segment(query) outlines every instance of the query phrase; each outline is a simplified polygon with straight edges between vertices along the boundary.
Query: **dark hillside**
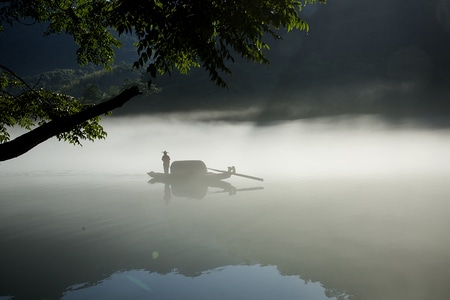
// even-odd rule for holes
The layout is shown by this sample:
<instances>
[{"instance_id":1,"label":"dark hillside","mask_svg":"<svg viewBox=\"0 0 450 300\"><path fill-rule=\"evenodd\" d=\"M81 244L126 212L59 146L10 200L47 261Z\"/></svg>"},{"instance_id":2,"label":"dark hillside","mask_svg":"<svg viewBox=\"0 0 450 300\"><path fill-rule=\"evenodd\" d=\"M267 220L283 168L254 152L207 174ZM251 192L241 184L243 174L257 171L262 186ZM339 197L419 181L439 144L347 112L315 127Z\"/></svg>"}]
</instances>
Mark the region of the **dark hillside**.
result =
<instances>
[{"instance_id":1,"label":"dark hillside","mask_svg":"<svg viewBox=\"0 0 450 300\"><path fill-rule=\"evenodd\" d=\"M263 66L242 61L239 57L232 67L233 75L223 77L229 85L228 90L221 90L212 84L203 70L193 70L187 77L174 72L171 77L160 77L154 82L162 92L154 96L140 97L116 113L124 113L208 109L228 109L258 106L265 118L293 118L332 114L359 113L376 113L395 116L448 112L450 77L450 7L445 0L411 0L406 3L400 0L361 1L355 0L329 1L326 5L307 6L302 13L310 25L310 32L293 32L284 36L282 42L271 42L271 51L267 53L271 61L271 66ZM70 39L64 36L41 38L43 29L34 27L17 26L12 32L8 30L0 34L0 48L1 62L25 76L59 69L57 76L46 75L46 85L78 96L94 95L107 97L128 82L136 80L139 76L122 66L120 72L100 72L96 69L85 69L79 79L61 77L61 69L75 69L75 47ZM136 56L132 36L124 39L124 47L117 52L117 61L131 63ZM93 70L92 76L87 76L85 72ZM72 76L80 71L70 71Z\"/></svg>"}]
</instances>

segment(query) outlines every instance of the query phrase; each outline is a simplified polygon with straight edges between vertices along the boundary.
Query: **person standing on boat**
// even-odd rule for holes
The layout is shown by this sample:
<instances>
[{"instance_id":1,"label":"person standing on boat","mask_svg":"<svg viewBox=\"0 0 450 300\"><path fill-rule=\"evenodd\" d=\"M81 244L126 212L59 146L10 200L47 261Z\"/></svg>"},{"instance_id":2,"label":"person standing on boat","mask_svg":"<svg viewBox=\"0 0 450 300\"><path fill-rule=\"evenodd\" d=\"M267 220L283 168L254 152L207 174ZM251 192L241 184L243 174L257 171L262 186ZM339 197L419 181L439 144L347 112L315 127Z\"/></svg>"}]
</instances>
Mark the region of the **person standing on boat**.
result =
<instances>
[{"instance_id":1,"label":"person standing on boat","mask_svg":"<svg viewBox=\"0 0 450 300\"><path fill-rule=\"evenodd\" d=\"M162 157L164 172L166 174L170 173L169 172L170 161L170 157L167 154L169 153L166 151L163 152L164 155Z\"/></svg>"}]
</instances>

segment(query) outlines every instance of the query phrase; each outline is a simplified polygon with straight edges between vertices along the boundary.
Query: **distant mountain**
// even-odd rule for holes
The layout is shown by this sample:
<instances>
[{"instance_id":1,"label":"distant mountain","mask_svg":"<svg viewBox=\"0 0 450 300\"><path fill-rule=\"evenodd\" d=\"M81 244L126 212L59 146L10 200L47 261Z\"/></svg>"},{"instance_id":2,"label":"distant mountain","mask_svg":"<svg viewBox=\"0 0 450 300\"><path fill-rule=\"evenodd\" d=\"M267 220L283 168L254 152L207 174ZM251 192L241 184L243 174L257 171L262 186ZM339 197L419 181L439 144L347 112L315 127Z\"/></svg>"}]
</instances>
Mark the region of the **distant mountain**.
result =
<instances>
[{"instance_id":1,"label":"distant mountain","mask_svg":"<svg viewBox=\"0 0 450 300\"><path fill-rule=\"evenodd\" d=\"M203 70L195 70L186 76L174 72L171 77L161 76L154 82L162 91L158 94L130 101L118 114L128 113L202 109L227 109L257 107L261 110L260 118L293 118L332 114L357 113L376 113L388 115L434 114L438 112L449 113L450 77L450 6L446 0L411 0L406 3L401 0L381 0L375 1L344 0L330 1L325 5L306 6L302 13L310 26L310 32L293 32L283 35L283 41L271 42L271 50L268 54L271 61L271 66L252 64L239 59L231 67L233 75L224 77L229 86L228 90L219 89L211 83ZM43 29L38 26L27 27L17 26L13 29L0 34L0 62L8 66L22 76L35 75L45 72L64 69L78 70L75 57L76 47L70 37L64 35L42 38ZM98 87L106 96L114 85L121 86L126 78L135 80L139 77L129 69L129 75L122 65L122 71L113 75L106 73L96 78L94 91ZM133 37L124 37L124 47L117 51L117 62L131 63L136 57L136 50L132 45ZM55 86L68 86L63 81L68 79L54 77L47 84ZM89 85L80 79L77 84L80 89ZM84 80L93 80L83 71ZM98 69L86 69L93 72Z\"/></svg>"}]
</instances>

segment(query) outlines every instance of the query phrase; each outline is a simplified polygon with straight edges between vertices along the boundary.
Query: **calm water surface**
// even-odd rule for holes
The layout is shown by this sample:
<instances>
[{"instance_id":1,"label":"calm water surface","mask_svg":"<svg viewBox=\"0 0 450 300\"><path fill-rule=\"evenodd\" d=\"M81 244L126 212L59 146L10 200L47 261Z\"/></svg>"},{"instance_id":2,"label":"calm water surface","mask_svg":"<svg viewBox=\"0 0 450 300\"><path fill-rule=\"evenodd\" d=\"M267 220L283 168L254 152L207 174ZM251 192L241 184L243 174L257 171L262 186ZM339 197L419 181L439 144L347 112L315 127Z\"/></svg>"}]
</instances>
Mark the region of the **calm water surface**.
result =
<instances>
[{"instance_id":1,"label":"calm water surface","mask_svg":"<svg viewBox=\"0 0 450 300\"><path fill-rule=\"evenodd\" d=\"M448 132L413 134L401 131L387 136L388 142L374 149L385 151L382 159L374 157L375 163L359 158L368 135L360 132L345 135L340 131L333 134L299 139L302 148L290 137L283 143L279 135L270 139L279 141L275 147L270 141L264 149L259 138L250 156L242 158L239 165L254 175L266 178L263 183L233 176L226 181L237 189L236 195L211 186L205 195L195 198L178 194L161 184L150 184L144 171L153 168L152 163L129 168L124 171L60 165L45 170L18 164L19 160L2 164L0 171L0 299L448 299L450 295L450 200L450 176L445 158ZM277 169L277 161L264 171L264 164L256 165L255 151L258 144L262 152L285 149L290 159ZM358 165L347 164L347 173L342 162L331 164L329 149L305 159L305 154L321 148L332 139L333 155L341 161L358 160ZM329 172L307 172L316 161L328 162ZM376 146L387 139L379 131L371 141ZM412 143L412 136L418 146L408 152L401 145ZM402 152L406 155L392 159L387 155ZM211 167L223 167L211 157L206 157L215 164ZM294 159L295 151L288 146L298 149L299 157ZM341 139L349 148L334 142ZM365 163L364 173L357 167ZM154 167L161 168L158 157ZM54 161L63 160L55 153ZM225 147L236 147L237 141ZM187 146L186 151L193 151L193 146ZM162 149L153 149L159 156ZM349 151L356 148L358 153Z\"/></svg>"}]
</instances>

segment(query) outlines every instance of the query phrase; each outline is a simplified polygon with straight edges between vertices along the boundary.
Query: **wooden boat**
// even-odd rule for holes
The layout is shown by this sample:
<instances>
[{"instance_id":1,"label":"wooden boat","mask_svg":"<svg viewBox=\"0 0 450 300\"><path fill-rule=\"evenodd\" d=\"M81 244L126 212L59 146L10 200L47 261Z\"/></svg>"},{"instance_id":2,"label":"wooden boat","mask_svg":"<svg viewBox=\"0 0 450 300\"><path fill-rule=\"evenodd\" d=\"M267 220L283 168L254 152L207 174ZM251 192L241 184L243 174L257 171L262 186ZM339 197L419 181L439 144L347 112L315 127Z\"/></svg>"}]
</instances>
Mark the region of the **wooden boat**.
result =
<instances>
[{"instance_id":1,"label":"wooden boat","mask_svg":"<svg viewBox=\"0 0 450 300\"><path fill-rule=\"evenodd\" d=\"M203 174L182 174L184 175L171 174L159 173L151 171L151 172L146 173L156 181L170 183L176 181L187 180L212 181L218 181L229 178L233 174L226 172L228 173L210 173L210 172Z\"/></svg>"},{"instance_id":2,"label":"wooden boat","mask_svg":"<svg viewBox=\"0 0 450 300\"><path fill-rule=\"evenodd\" d=\"M176 161L171 164L170 171L168 174L164 173L153 172L153 171L146 173L151 177L157 182L172 183L180 181L203 181L205 182L218 181L229 178L232 174L232 167L227 171L222 172L218 173L207 172L206 166L203 161L195 160L188 160L184 161Z\"/></svg>"},{"instance_id":3,"label":"wooden boat","mask_svg":"<svg viewBox=\"0 0 450 300\"><path fill-rule=\"evenodd\" d=\"M185 160L183 161L175 161L171 164L170 169L170 173L160 173L151 171L151 172L146 173L151 177L154 182L175 183L188 180L190 181L215 182L229 178L233 175L244 177L256 180L263 181L263 179L261 178L236 173L235 167L228 167L227 171L220 170L207 168L204 162L199 160ZM208 173L208 169L216 172L217 173L209 172Z\"/></svg>"},{"instance_id":4,"label":"wooden boat","mask_svg":"<svg viewBox=\"0 0 450 300\"><path fill-rule=\"evenodd\" d=\"M218 188L222 190L221 192L227 192L231 195L236 193L239 189L237 189L229 183L222 180L229 178L233 175L240 176L261 181L264 179L256 177L236 173L235 167L228 167L228 171L207 168L203 161L195 160L188 160L186 161L174 161L170 167L170 173L161 173L152 171L147 173L152 179L148 182L153 183L161 183L165 184L165 195L164 197L166 200L170 199L172 195L179 197L184 197L202 199L207 193L209 187ZM248 190L263 189L261 188L254 188L250 189L241 189L244 190ZM215 172L208 172L209 169Z\"/></svg>"}]
</instances>

